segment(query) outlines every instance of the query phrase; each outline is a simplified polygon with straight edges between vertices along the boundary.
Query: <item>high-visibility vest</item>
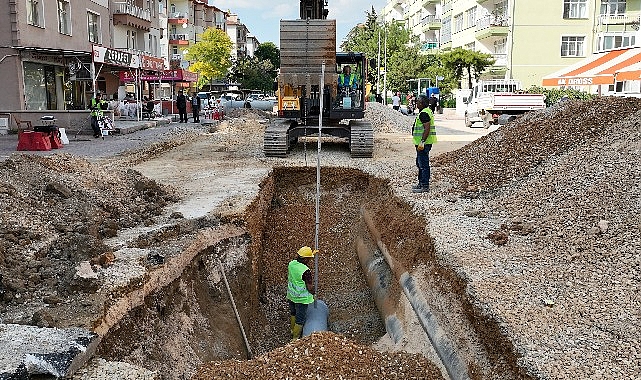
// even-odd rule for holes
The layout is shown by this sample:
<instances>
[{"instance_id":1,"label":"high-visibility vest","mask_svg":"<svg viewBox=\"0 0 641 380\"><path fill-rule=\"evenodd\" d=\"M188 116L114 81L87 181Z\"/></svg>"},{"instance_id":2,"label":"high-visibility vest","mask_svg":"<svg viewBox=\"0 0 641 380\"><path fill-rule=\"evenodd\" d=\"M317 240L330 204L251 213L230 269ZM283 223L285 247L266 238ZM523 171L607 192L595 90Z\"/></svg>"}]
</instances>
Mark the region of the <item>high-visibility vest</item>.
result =
<instances>
[{"instance_id":1,"label":"high-visibility vest","mask_svg":"<svg viewBox=\"0 0 641 380\"><path fill-rule=\"evenodd\" d=\"M92 116L101 117L103 116L103 114L101 106L103 102L102 100L97 100L96 98L92 98L91 101L91 111L90 115Z\"/></svg>"},{"instance_id":2,"label":"high-visibility vest","mask_svg":"<svg viewBox=\"0 0 641 380\"><path fill-rule=\"evenodd\" d=\"M308 291L305 283L302 277L305 271L310 270L306 265L301 263L297 260L292 260L288 265L288 282L287 299L295 303L306 304L311 304L314 300L313 295Z\"/></svg>"},{"instance_id":3,"label":"high-visibility vest","mask_svg":"<svg viewBox=\"0 0 641 380\"><path fill-rule=\"evenodd\" d=\"M345 78L345 74L342 74L342 72L339 76L339 86L344 87L348 86L349 87L354 87L355 81L356 81L356 77L353 73L349 75L349 81L350 82L346 83Z\"/></svg>"},{"instance_id":4,"label":"high-visibility vest","mask_svg":"<svg viewBox=\"0 0 641 380\"><path fill-rule=\"evenodd\" d=\"M426 106L416 117L413 129L413 139L414 145L419 145L422 139L423 134L424 130L424 126L420 119L420 113L424 112L428 114L430 118L430 126L428 138L425 140L425 144L433 144L437 142L436 130L435 126L434 117L432 111Z\"/></svg>"}]
</instances>

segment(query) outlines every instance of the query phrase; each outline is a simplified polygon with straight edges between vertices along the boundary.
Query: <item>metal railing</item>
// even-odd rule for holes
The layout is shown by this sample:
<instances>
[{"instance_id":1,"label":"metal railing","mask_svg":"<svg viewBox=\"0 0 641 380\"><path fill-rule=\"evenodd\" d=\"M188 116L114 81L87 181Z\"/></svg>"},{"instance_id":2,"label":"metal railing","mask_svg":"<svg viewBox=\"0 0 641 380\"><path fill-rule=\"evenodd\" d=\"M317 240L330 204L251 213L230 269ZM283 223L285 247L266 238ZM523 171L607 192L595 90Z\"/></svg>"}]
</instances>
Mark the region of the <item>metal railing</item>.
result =
<instances>
[{"instance_id":1,"label":"metal railing","mask_svg":"<svg viewBox=\"0 0 641 380\"><path fill-rule=\"evenodd\" d=\"M168 37L169 40L184 40L188 41L189 39L189 38L188 34L169 34Z\"/></svg>"},{"instance_id":2,"label":"metal railing","mask_svg":"<svg viewBox=\"0 0 641 380\"><path fill-rule=\"evenodd\" d=\"M619 14L615 15L607 14L603 14L599 15L599 25L618 24L639 24L641 14L638 12L627 12L624 14Z\"/></svg>"},{"instance_id":3,"label":"metal railing","mask_svg":"<svg viewBox=\"0 0 641 380\"><path fill-rule=\"evenodd\" d=\"M509 26L509 21L507 17L503 16L497 16L489 15L478 19L476 25L475 30L478 31L488 28L492 26L500 26L505 27Z\"/></svg>"},{"instance_id":4,"label":"metal railing","mask_svg":"<svg viewBox=\"0 0 641 380\"><path fill-rule=\"evenodd\" d=\"M421 21L422 24L439 23L441 23L441 19L435 15L428 15L424 17L423 17Z\"/></svg>"},{"instance_id":5,"label":"metal railing","mask_svg":"<svg viewBox=\"0 0 641 380\"><path fill-rule=\"evenodd\" d=\"M124 14L131 15L140 19L146 20L147 21L151 21L151 15L150 10L139 7L126 2L118 2L113 4L117 7L114 9L114 14Z\"/></svg>"}]
</instances>

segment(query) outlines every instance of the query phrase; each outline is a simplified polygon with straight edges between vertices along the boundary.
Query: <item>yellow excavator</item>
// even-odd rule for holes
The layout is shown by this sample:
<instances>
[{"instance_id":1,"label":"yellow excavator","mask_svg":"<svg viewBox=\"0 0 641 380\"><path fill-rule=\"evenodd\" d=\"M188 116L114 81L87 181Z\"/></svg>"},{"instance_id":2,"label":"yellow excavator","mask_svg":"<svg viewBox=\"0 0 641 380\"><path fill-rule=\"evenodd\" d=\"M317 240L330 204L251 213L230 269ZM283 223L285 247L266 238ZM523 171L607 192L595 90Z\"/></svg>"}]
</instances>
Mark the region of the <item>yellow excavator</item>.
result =
<instances>
[{"instance_id":1,"label":"yellow excavator","mask_svg":"<svg viewBox=\"0 0 641 380\"><path fill-rule=\"evenodd\" d=\"M328 20L327 0L300 0L300 20L280 20L280 70L277 83L278 103L278 115L266 128L264 140L264 152L266 156L285 157L291 147L298 143L298 138L318 134L319 121L322 117L322 134L346 139L349 143L351 157L372 157L373 147L373 129L371 123L364 120L365 102L365 81L367 77L366 56L362 53L336 52L336 20ZM348 65L353 75L353 86L339 88L338 84L339 76ZM324 86L320 88L322 74ZM324 75L321 67L325 65Z\"/></svg>"}]
</instances>

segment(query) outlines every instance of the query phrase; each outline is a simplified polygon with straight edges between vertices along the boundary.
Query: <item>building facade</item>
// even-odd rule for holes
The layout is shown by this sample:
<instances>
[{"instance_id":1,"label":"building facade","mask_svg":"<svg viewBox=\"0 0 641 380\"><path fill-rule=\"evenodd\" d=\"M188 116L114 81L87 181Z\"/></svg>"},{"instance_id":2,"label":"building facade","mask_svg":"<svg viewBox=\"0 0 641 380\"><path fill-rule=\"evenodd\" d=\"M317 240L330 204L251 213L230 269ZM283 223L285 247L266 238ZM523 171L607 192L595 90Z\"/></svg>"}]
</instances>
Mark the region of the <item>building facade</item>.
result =
<instances>
[{"instance_id":1,"label":"building facade","mask_svg":"<svg viewBox=\"0 0 641 380\"><path fill-rule=\"evenodd\" d=\"M521 81L526 88L532 85L541 85L543 77L564 67L571 66L595 53L616 49L638 46L639 36L639 17L641 9L641 0L434 0L397 0L388 2L381 12L381 21L404 20L415 35L419 36L424 51L446 51L459 47L491 54L496 62L484 74L482 79L515 79Z\"/></svg>"}]
</instances>

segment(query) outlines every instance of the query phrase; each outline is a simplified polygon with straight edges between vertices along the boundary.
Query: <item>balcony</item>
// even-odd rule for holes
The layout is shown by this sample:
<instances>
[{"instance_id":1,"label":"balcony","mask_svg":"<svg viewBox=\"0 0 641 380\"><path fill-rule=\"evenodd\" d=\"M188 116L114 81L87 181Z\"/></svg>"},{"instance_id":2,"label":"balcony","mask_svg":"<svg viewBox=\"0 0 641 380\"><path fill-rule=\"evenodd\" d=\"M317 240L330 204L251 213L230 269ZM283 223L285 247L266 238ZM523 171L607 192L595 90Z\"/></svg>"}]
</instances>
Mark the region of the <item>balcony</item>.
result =
<instances>
[{"instance_id":1,"label":"balcony","mask_svg":"<svg viewBox=\"0 0 641 380\"><path fill-rule=\"evenodd\" d=\"M433 15L428 15L421 20L422 31L431 30L438 30L442 28L442 24L441 19Z\"/></svg>"},{"instance_id":2,"label":"balcony","mask_svg":"<svg viewBox=\"0 0 641 380\"><path fill-rule=\"evenodd\" d=\"M482 4L488 1L489 0L477 0L475 1L479 4Z\"/></svg>"},{"instance_id":3,"label":"balcony","mask_svg":"<svg viewBox=\"0 0 641 380\"><path fill-rule=\"evenodd\" d=\"M187 14L184 12L173 12L168 15L168 23L171 24L176 25L183 24L187 24L188 22Z\"/></svg>"},{"instance_id":4,"label":"balcony","mask_svg":"<svg viewBox=\"0 0 641 380\"><path fill-rule=\"evenodd\" d=\"M640 12L627 12L624 14L619 14L615 15L605 14L599 15L598 21L599 25L623 25L628 24L635 25L639 25L640 17Z\"/></svg>"},{"instance_id":5,"label":"balcony","mask_svg":"<svg viewBox=\"0 0 641 380\"><path fill-rule=\"evenodd\" d=\"M492 58L496 61L495 62L493 66L495 68L504 67L506 68L508 64L508 60L507 55L506 53L495 53L497 54L492 54Z\"/></svg>"},{"instance_id":6,"label":"balcony","mask_svg":"<svg viewBox=\"0 0 641 380\"><path fill-rule=\"evenodd\" d=\"M447 13L452 11L452 3L450 2L451 3L443 4L442 9L442 15L448 14Z\"/></svg>"},{"instance_id":7,"label":"balcony","mask_svg":"<svg viewBox=\"0 0 641 380\"><path fill-rule=\"evenodd\" d=\"M475 36L477 40L481 40L493 37L506 37L509 33L509 26L508 19L504 17L491 16L487 16L478 20L475 29Z\"/></svg>"},{"instance_id":8,"label":"balcony","mask_svg":"<svg viewBox=\"0 0 641 380\"><path fill-rule=\"evenodd\" d=\"M440 0L422 0L422 4L423 6L427 6L435 4L439 4L440 2Z\"/></svg>"},{"instance_id":9,"label":"balcony","mask_svg":"<svg viewBox=\"0 0 641 380\"><path fill-rule=\"evenodd\" d=\"M113 22L114 26L119 25L124 25L138 29L149 33L151 26L151 15L149 10L124 2L118 2L114 3L115 7L113 14Z\"/></svg>"},{"instance_id":10,"label":"balcony","mask_svg":"<svg viewBox=\"0 0 641 380\"><path fill-rule=\"evenodd\" d=\"M172 45L181 45L186 46L184 45L189 45L189 38L188 34L172 34L168 35L169 44Z\"/></svg>"}]
</instances>

